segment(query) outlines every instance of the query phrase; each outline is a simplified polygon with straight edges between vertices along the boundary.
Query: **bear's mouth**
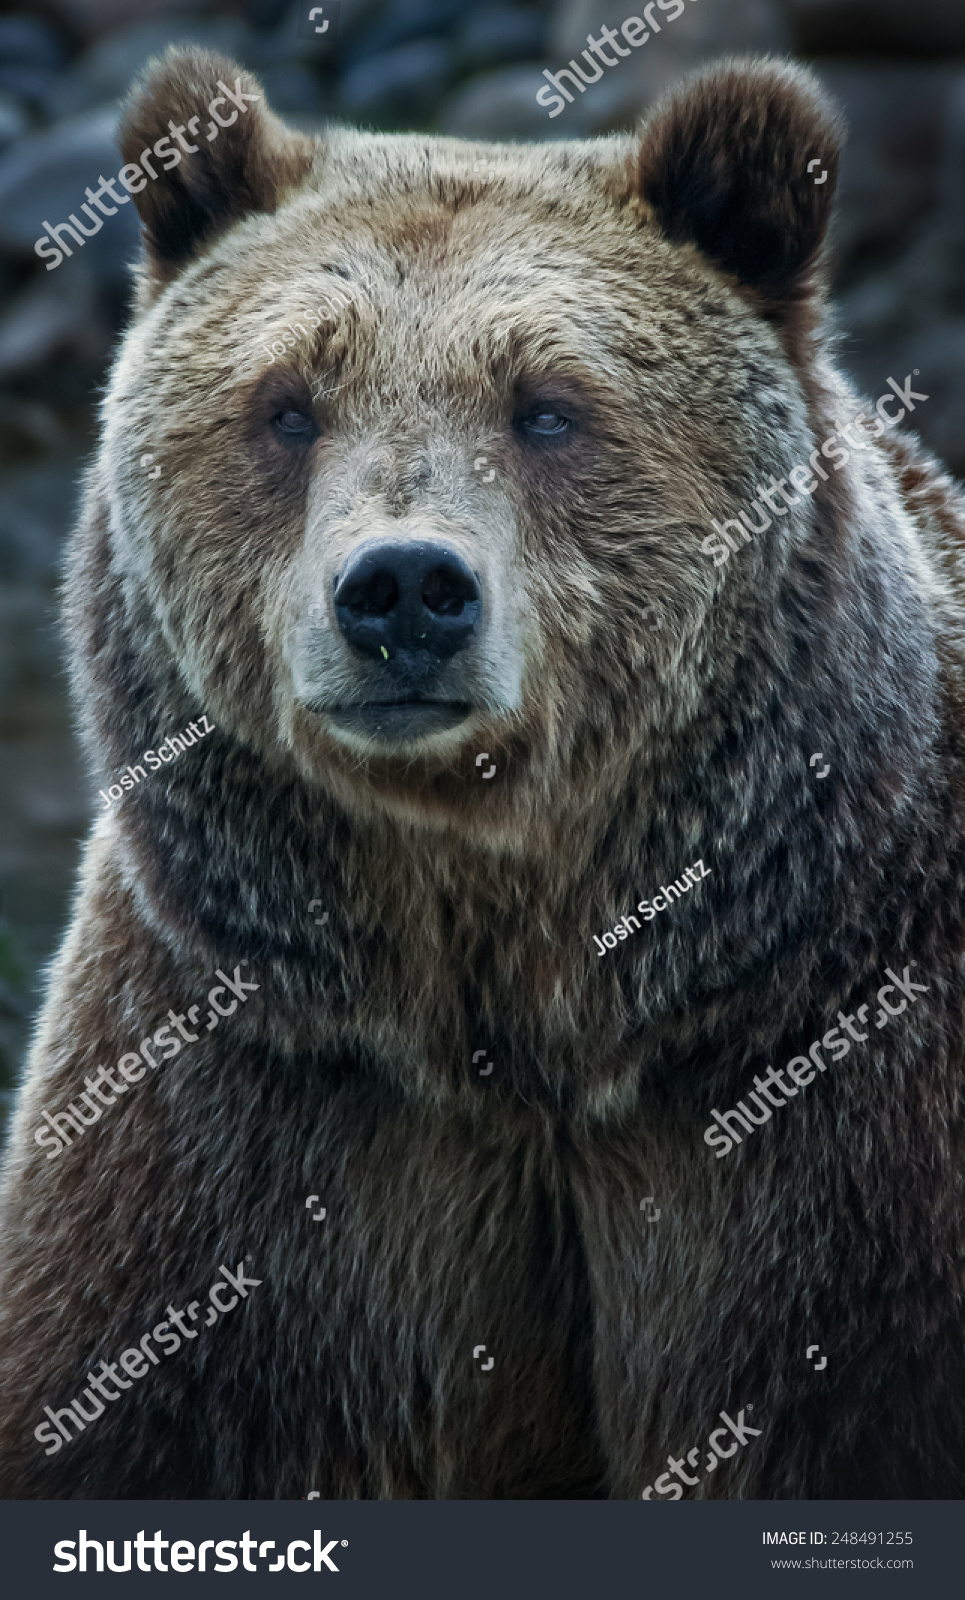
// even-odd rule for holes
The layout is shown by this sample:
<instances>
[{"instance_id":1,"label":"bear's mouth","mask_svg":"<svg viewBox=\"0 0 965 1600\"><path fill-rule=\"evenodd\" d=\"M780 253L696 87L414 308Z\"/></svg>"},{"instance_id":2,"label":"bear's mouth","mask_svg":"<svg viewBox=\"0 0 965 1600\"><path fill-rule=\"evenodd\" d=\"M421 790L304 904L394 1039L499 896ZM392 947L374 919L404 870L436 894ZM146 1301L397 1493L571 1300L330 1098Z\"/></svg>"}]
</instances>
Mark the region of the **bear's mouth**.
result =
<instances>
[{"instance_id":1,"label":"bear's mouth","mask_svg":"<svg viewBox=\"0 0 965 1600\"><path fill-rule=\"evenodd\" d=\"M412 695L377 701L371 700L326 708L326 716L335 727L384 742L398 744L446 731L457 726L468 717L472 709L470 702L425 697Z\"/></svg>"}]
</instances>

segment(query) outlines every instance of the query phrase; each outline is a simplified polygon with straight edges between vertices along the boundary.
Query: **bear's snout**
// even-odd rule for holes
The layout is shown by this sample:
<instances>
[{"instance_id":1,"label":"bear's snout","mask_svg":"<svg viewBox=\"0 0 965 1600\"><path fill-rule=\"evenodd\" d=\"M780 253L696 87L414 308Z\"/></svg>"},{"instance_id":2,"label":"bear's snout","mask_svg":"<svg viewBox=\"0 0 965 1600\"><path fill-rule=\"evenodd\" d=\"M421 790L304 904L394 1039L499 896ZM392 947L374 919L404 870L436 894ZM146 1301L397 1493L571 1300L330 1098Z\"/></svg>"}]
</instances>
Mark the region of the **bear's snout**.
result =
<instances>
[{"instance_id":1,"label":"bear's snout","mask_svg":"<svg viewBox=\"0 0 965 1600\"><path fill-rule=\"evenodd\" d=\"M439 541L394 541L371 542L356 551L336 580L334 596L335 616L346 643L362 655L418 669L427 675L470 642L481 618L481 584L460 555Z\"/></svg>"},{"instance_id":2,"label":"bear's snout","mask_svg":"<svg viewBox=\"0 0 965 1600\"><path fill-rule=\"evenodd\" d=\"M439 539L394 538L371 538L354 550L334 579L332 607L342 659L328 655L326 666L318 655L319 635L307 635L306 699L326 714L333 728L396 746L452 729L468 718L477 692L478 663L456 655L478 640L483 612L483 582L451 544ZM337 685L335 702L322 682Z\"/></svg>"}]
</instances>

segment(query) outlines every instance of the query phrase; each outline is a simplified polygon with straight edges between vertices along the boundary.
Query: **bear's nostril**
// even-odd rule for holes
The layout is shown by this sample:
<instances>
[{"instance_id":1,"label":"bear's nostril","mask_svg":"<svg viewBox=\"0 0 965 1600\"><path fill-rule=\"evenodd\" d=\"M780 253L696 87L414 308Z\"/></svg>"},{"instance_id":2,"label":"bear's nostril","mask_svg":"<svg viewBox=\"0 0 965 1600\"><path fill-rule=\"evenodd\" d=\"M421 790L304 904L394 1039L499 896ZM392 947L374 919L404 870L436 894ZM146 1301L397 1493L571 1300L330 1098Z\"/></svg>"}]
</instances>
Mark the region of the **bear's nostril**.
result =
<instances>
[{"instance_id":1,"label":"bear's nostril","mask_svg":"<svg viewBox=\"0 0 965 1600\"><path fill-rule=\"evenodd\" d=\"M437 568L426 575L422 584L421 595L424 605L435 614L447 616L460 616L465 605L478 597L477 587L471 574L458 568L447 566Z\"/></svg>"},{"instance_id":2,"label":"bear's nostril","mask_svg":"<svg viewBox=\"0 0 965 1600\"><path fill-rule=\"evenodd\" d=\"M337 603L348 606L355 616L385 616L397 604L399 597L399 584L391 573L377 571L361 582L346 585L337 595Z\"/></svg>"}]
</instances>

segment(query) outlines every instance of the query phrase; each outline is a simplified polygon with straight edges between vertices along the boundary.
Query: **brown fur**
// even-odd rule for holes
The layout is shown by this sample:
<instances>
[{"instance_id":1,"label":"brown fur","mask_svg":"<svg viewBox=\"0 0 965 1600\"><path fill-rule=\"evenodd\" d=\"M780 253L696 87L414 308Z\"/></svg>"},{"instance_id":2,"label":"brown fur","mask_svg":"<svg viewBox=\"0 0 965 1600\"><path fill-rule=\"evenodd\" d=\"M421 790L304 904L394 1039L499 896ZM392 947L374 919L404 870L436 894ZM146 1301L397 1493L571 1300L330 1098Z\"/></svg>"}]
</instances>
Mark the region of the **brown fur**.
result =
<instances>
[{"instance_id":1,"label":"brown fur","mask_svg":"<svg viewBox=\"0 0 965 1600\"><path fill-rule=\"evenodd\" d=\"M874 444L718 571L699 548L713 517L733 517L768 472L782 476L861 406L831 362L823 329L823 245L836 161L836 121L806 73L761 62L726 64L659 107L639 135L520 149L332 130L310 149L259 107L139 198L148 238L137 312L116 362L67 589L77 710L99 783L203 710L217 731L98 822L29 1066L6 1166L1 1493L31 1497L453 1497L636 1496L678 1456L747 1404L763 1434L691 1492L703 1497L949 1497L965 1491L962 1046L965 513L956 489L912 442ZM324 707L381 669L348 660L329 617L333 576L361 539L386 532L443 538L481 574L486 625L451 670L474 710L459 727L401 752L334 732ZM142 1084L52 1162L32 1142L42 1105L54 1108L242 958L262 987L242 1011ZM88 1365L119 1352L243 1256L261 1285L232 1316L165 1361L48 1460L32 1429L82 1390ZM771 1063L780 1068L909 961L930 992L718 1162L701 1133ZM174 56L135 93L122 139L127 159L238 74L230 62ZM713 871L699 889L600 961L590 938L702 856ZM370 274L370 289L273 365L262 347L334 286ZM576 419L562 446L525 436L513 422L541 405ZM271 418L294 407L313 416L319 435L306 447L280 443ZM817 153L833 176L817 189L805 169ZM820 1375L804 1359L813 1341L829 1356ZM832 772L817 783L808 758L820 749ZM324 1225L307 1219L309 1192L327 1208ZM138 465L146 450L163 466L155 482Z\"/></svg>"}]
</instances>

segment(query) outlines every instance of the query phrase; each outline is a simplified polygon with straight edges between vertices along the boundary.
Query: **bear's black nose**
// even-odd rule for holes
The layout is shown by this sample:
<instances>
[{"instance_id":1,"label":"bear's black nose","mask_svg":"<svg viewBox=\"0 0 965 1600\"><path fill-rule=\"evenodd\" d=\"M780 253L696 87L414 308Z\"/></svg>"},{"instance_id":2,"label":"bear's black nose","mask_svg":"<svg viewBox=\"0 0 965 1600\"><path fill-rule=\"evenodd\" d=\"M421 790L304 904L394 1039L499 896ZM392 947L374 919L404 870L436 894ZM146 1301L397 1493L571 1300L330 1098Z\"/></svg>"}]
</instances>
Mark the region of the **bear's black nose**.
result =
<instances>
[{"instance_id":1,"label":"bear's black nose","mask_svg":"<svg viewBox=\"0 0 965 1600\"><path fill-rule=\"evenodd\" d=\"M334 605L339 626L347 642L363 655L392 660L398 652L423 652L440 663L466 645L481 619L481 599L478 581L462 557L439 542L382 541L362 546L349 561L335 582Z\"/></svg>"}]
</instances>

